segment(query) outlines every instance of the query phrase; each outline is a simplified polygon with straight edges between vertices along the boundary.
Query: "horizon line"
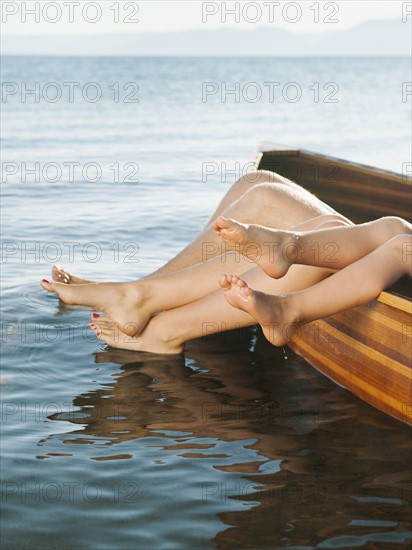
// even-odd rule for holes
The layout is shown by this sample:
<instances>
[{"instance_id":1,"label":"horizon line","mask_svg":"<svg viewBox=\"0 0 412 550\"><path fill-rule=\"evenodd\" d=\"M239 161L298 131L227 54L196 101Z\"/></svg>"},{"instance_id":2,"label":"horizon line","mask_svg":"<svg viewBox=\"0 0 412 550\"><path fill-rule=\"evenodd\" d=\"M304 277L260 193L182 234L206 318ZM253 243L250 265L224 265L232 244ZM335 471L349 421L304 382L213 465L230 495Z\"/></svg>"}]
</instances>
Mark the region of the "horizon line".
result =
<instances>
[{"instance_id":1,"label":"horizon line","mask_svg":"<svg viewBox=\"0 0 412 550\"><path fill-rule=\"evenodd\" d=\"M113 58L124 57L157 58L225 58L229 59L238 58L275 58L284 59L316 58L320 59L327 58L363 58L367 59L374 58L402 58L409 59L409 54L372 54L366 55L358 54L346 55L348 54L320 55L312 55L308 54L296 55L265 55L267 54L235 55L205 54L191 54L186 55L174 54L114 54L110 55L106 54L58 54L44 54L6 53L1 56L2 58L9 57L98 57Z\"/></svg>"},{"instance_id":2,"label":"horizon line","mask_svg":"<svg viewBox=\"0 0 412 550\"><path fill-rule=\"evenodd\" d=\"M133 32L129 31L123 32L107 31L91 33L77 33L34 34L12 33L2 32L2 38L17 37L49 37L53 38L70 37L93 37L109 35L121 36L128 35L155 34L164 34L168 33L175 34L197 31L216 31L214 32L228 31L253 32L265 30L280 30L295 35L302 35L306 34L313 35L330 32L346 32L368 23L375 22L399 21L397 18L386 18L384 19L368 19L344 29L322 29L316 32L306 31L294 31L278 26L270 26L269 24L258 26L248 28L244 27L240 29L234 26L221 27L215 27L206 29L201 26L184 29L175 30L171 29L165 30L143 30L139 32Z\"/></svg>"}]
</instances>

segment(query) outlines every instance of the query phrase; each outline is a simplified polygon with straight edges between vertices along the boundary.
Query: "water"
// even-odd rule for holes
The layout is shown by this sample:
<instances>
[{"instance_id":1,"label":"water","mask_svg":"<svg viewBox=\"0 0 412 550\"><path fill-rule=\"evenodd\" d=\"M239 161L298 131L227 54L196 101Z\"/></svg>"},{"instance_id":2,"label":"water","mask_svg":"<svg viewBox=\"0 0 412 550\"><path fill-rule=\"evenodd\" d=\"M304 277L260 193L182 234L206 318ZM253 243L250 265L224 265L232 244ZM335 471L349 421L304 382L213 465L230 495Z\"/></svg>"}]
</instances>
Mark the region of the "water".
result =
<instances>
[{"instance_id":1,"label":"water","mask_svg":"<svg viewBox=\"0 0 412 550\"><path fill-rule=\"evenodd\" d=\"M410 429L339 388L289 351L273 349L254 328L188 343L184 356L168 357L105 349L87 329L88 308L62 306L37 285L56 261L84 276L122 280L143 276L162 265L194 237L222 195L245 166L259 141L268 140L318 151L397 171L409 160L410 109L401 96L402 83L410 79L407 59L215 59L5 58L2 79L34 90L38 81L42 96L11 95L3 105L3 164L3 247L2 490L2 548L82 549L283 548L409 548L411 537ZM202 102L202 83L241 85L279 81L277 90L294 81L302 91L302 100L291 104L277 93L272 103L265 94L258 102L222 100L218 93ZM93 104L76 95L71 103L64 82L99 84L103 96ZM44 99L46 84L56 82L64 94L55 104ZM324 103L327 82L337 83L339 103ZM320 102L314 102L313 83L320 82ZM125 95L133 92L140 103L124 103ZM25 168L37 171L22 180Z\"/></svg>"}]
</instances>

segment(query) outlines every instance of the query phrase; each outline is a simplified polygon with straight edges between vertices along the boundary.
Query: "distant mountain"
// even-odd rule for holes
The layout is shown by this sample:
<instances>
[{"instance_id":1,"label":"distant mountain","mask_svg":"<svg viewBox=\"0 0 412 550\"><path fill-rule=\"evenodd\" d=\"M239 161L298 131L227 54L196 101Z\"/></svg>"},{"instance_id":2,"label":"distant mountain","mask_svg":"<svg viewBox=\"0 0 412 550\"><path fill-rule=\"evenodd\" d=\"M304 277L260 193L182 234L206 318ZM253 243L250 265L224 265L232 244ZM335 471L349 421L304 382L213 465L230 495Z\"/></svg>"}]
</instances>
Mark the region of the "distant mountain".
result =
<instances>
[{"instance_id":1,"label":"distant mountain","mask_svg":"<svg viewBox=\"0 0 412 550\"><path fill-rule=\"evenodd\" d=\"M201 29L177 32L146 32L130 34L121 34L42 36L28 36L2 35L2 52L6 55L77 55L154 56L407 56L411 54L411 26L399 20L370 20L348 30L331 30L313 34L295 34L283 29L268 27L242 30L233 28L213 29Z\"/></svg>"}]
</instances>

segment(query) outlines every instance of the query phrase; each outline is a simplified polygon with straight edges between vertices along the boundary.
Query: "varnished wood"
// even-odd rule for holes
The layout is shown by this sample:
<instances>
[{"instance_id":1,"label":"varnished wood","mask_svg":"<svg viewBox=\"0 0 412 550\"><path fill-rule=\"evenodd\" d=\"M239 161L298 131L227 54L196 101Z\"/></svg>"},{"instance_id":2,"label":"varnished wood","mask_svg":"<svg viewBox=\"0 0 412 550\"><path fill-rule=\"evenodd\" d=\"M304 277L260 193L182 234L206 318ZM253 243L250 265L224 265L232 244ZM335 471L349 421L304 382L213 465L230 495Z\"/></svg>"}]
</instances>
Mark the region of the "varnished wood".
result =
<instances>
[{"instance_id":1,"label":"varnished wood","mask_svg":"<svg viewBox=\"0 0 412 550\"><path fill-rule=\"evenodd\" d=\"M260 152L259 168L275 172L296 182L315 194L334 208L357 223L388 215L400 216L409 220L411 216L412 187L410 178L404 175L367 166L324 155L320 155L307 151L293 151L289 148L285 150L273 150Z\"/></svg>"},{"instance_id":2,"label":"varnished wood","mask_svg":"<svg viewBox=\"0 0 412 550\"><path fill-rule=\"evenodd\" d=\"M401 421L412 425L412 303L410 297L410 281L403 280L396 287L384 292L375 300L366 305L308 324L289 346L320 371L370 404ZM395 215L411 220L412 180L404 175L327 156L277 145L265 144L258 153L256 160L258 168L275 172L295 181L356 223L360 223L388 215Z\"/></svg>"}]
</instances>

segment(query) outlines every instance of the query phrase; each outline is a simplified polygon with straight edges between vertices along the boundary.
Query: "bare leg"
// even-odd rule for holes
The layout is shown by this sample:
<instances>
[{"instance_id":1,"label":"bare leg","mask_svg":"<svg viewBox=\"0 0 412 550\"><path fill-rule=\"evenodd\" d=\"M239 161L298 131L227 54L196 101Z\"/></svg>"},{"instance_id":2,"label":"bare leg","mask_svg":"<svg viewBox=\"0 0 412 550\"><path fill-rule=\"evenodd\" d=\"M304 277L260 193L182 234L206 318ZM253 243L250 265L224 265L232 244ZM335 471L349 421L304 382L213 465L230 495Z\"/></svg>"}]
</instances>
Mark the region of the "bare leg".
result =
<instances>
[{"instance_id":1,"label":"bare leg","mask_svg":"<svg viewBox=\"0 0 412 550\"><path fill-rule=\"evenodd\" d=\"M299 224L288 228L289 231L310 231L323 228L342 226L355 225L351 221L345 218L339 214L323 214L305 221Z\"/></svg>"},{"instance_id":2,"label":"bare leg","mask_svg":"<svg viewBox=\"0 0 412 550\"><path fill-rule=\"evenodd\" d=\"M44 289L49 292L56 292L65 303L73 305L85 305L107 314L118 323L119 328L129 335L135 335L141 332L151 316L158 312L190 303L218 289L218 277L223 271L232 270L238 273L244 273L252 268L252 262L232 251L222 256L183 270L152 279L143 279L136 281L124 283L97 283L70 285L43 280L41 284Z\"/></svg>"},{"instance_id":3,"label":"bare leg","mask_svg":"<svg viewBox=\"0 0 412 550\"><path fill-rule=\"evenodd\" d=\"M187 304L202 297L218 288L217 277L224 271L232 271L241 274L250 269L251 260L238 254L231 253L216 257L213 263L206 262L200 263L190 269L180 271L152 279L144 279L128 283L101 283L70 285L43 280L41 284L44 289L49 292L56 292L63 301L69 304L85 305L108 314L126 334L133 336L141 332L151 316L157 312ZM298 201L285 190L284 195L285 201L290 202L291 216L308 226L312 226L326 221L338 223L334 216L322 216L318 215L314 220L302 222L301 218L308 218L309 213L315 208ZM266 188L258 189L262 201L269 191L271 198L274 190ZM260 205L263 211L266 204L264 200ZM269 212L265 213L269 220Z\"/></svg>"},{"instance_id":4,"label":"bare leg","mask_svg":"<svg viewBox=\"0 0 412 550\"><path fill-rule=\"evenodd\" d=\"M405 274L412 276L412 237L408 234L401 234L389 240L365 256L327 278L306 289L281 296L275 296L252 290L246 282L233 275L222 276L220 283L225 292L225 296L230 304L252 315L261 325L265 335L271 343L278 346L286 343L300 326L308 322L368 303Z\"/></svg>"},{"instance_id":5,"label":"bare leg","mask_svg":"<svg viewBox=\"0 0 412 550\"><path fill-rule=\"evenodd\" d=\"M210 225L217 215L224 211L254 186L260 183L269 182L273 182L284 183L290 185L297 185L275 173L262 170L258 170L241 177L232 185L223 198L206 226ZM55 282L59 282L67 284L89 284L96 281L93 281L78 277L61 268L60 266L53 266L52 271L52 277ZM185 268L198 262L191 263L183 259L185 255L183 250L179 255L181 258L181 263ZM176 269L167 269L161 268L155 273L158 275L164 272L169 272L176 271ZM152 274L145 278L151 277L155 274ZM190 247L190 244L185 250Z\"/></svg>"},{"instance_id":6,"label":"bare leg","mask_svg":"<svg viewBox=\"0 0 412 550\"><path fill-rule=\"evenodd\" d=\"M336 269L341 269L364 256L396 235L411 232L412 225L398 217L388 217L362 224L343 227L322 228L312 231L294 231L276 230L254 224L246 225L220 216L213 224L214 229L223 239L227 243L233 247L240 253L255 261L266 273L273 277L280 277L284 275L292 264L314 265Z\"/></svg>"},{"instance_id":7,"label":"bare leg","mask_svg":"<svg viewBox=\"0 0 412 550\"><path fill-rule=\"evenodd\" d=\"M228 218L233 218L245 223L260 223L268 227L281 228L289 228L307 221L322 214L350 222L316 197L297 185L282 178L282 182L273 181L275 174L271 174L272 181L255 185L229 205L226 196L216 211ZM227 248L221 246L221 242L209 222L200 235L181 252L164 266L149 277L154 277L173 271L177 271L224 253ZM233 193L229 193L230 199L246 187L238 182L239 188L232 189Z\"/></svg>"},{"instance_id":8,"label":"bare leg","mask_svg":"<svg viewBox=\"0 0 412 550\"><path fill-rule=\"evenodd\" d=\"M180 353L183 349L184 342L210 334L252 325L257 323L250 314L230 306L225 299L221 289L187 305L166 311L152 318L143 332L136 338L129 337L119 331L119 327L114 325L112 321L105 318L93 320L94 329L97 337L103 340L112 347L161 353ZM293 292L314 284L330 274L331 270L305 266L293 266L289 271L286 276L278 280L268 277L260 268L254 268L243 275L249 284L270 293L283 294L289 292Z\"/></svg>"},{"instance_id":9,"label":"bare leg","mask_svg":"<svg viewBox=\"0 0 412 550\"><path fill-rule=\"evenodd\" d=\"M197 299L211 291L211 280L214 285L213 289L217 288L217 283L208 268L204 271L200 265L196 274L191 273L188 278L179 279L183 284L183 291L175 290L176 279L165 281L157 277L158 287L149 295L158 297L156 301L147 299L142 280L131 283L95 283L91 285L67 285L42 281L43 288L50 292L57 292L62 300L70 304L87 305L98 311L103 311L113 318L127 335L134 335L141 331L149 319L155 312L185 304ZM302 194L298 189L282 184L259 184L249 191L229 209L230 213L236 214L247 221L259 218L269 225L290 227L290 225L306 223L311 219L318 217L323 214L328 215L333 219L340 215L331 213L328 207L306 192ZM215 242L205 244L218 248L220 239L210 227L208 231ZM196 253L199 257L199 264L206 259L204 253L198 246ZM242 274L240 261L244 261L238 256L237 273ZM220 250L215 250L206 256L220 256ZM221 271L230 271L230 267L226 264Z\"/></svg>"},{"instance_id":10,"label":"bare leg","mask_svg":"<svg viewBox=\"0 0 412 550\"><path fill-rule=\"evenodd\" d=\"M226 193L213 213L206 224L207 228L219 214L225 211L245 194L255 186L264 183L278 183L292 186L296 184L276 173L264 170L255 170L239 178L230 188ZM298 186L300 190L302 188Z\"/></svg>"},{"instance_id":11,"label":"bare leg","mask_svg":"<svg viewBox=\"0 0 412 550\"><path fill-rule=\"evenodd\" d=\"M292 231L307 231L319 228L351 225L351 222L339 214L323 214L307 220L289 228ZM89 284L97 282L95 281L79 277L71 273L56 265L52 269L52 278L54 282L76 285L77 284ZM144 279L153 278L149 276Z\"/></svg>"},{"instance_id":12,"label":"bare leg","mask_svg":"<svg viewBox=\"0 0 412 550\"><path fill-rule=\"evenodd\" d=\"M146 278L150 278L182 269L219 255L226 250L221 248L221 241L216 235L212 228L211 224L217 215L223 214L227 217L238 219L245 223L254 223L258 221L269 227L284 228L289 228L304 224L297 229L302 230L313 229L313 224L309 220L323 215L333 221L337 219L347 223L352 223L303 188L277 174L266 171L258 171L239 179L232 186L223 198L210 220L200 235L174 258L161 268ZM52 270L52 277L54 281L69 284L86 284L94 281L80 278L68 272L58 268ZM315 227L319 220L314 220ZM304 225L309 222L309 226Z\"/></svg>"}]
</instances>

